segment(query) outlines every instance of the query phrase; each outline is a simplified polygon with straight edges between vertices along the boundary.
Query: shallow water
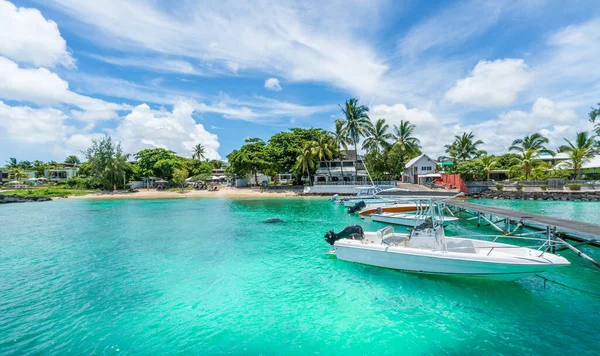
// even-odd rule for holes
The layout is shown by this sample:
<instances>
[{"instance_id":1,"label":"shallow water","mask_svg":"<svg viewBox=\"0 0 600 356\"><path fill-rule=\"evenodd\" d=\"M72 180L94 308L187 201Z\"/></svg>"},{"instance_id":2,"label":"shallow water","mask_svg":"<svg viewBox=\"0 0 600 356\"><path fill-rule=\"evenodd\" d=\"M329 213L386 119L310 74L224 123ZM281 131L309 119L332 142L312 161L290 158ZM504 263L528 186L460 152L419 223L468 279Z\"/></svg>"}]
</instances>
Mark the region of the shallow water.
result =
<instances>
[{"instance_id":1,"label":"shallow water","mask_svg":"<svg viewBox=\"0 0 600 356\"><path fill-rule=\"evenodd\" d=\"M533 276L516 282L492 282L428 277L344 262L324 254L330 249L322 237L329 228L339 229L358 222L368 231L384 226L349 216L343 208L319 199L273 199L265 200L187 199L183 200L60 201L34 204L12 204L0 208L0 354L149 354L182 352L200 354L234 353L297 354L562 354L566 353L595 354L600 348L600 297L552 284ZM562 253L573 265L545 277L600 295L600 272L570 252ZM598 223L598 203L562 203L557 209L573 214L569 217ZM477 227L473 221L448 228L448 235L494 233ZM537 202L525 202L521 209L541 209ZM600 259L600 250L584 248L586 252ZM264 223L267 218L281 218L283 223ZM546 213L552 214L554 207L543 205Z\"/></svg>"}]
</instances>

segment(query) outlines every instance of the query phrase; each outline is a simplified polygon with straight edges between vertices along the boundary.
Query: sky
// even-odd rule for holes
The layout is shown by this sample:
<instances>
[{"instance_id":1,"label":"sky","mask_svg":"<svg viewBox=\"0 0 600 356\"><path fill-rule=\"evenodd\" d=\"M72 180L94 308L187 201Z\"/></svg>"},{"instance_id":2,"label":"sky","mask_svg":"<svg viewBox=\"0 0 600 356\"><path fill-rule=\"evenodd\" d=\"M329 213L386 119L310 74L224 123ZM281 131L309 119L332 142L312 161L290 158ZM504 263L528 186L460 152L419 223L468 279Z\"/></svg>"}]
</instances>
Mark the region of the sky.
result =
<instances>
[{"instance_id":1,"label":"sky","mask_svg":"<svg viewBox=\"0 0 600 356\"><path fill-rule=\"evenodd\" d=\"M600 8L595 0L554 1L550 0L428 1L408 0L386 1L241 1L69 0L0 0L0 160L62 160L69 155L79 155L94 139L107 135L121 142L126 154L160 146L190 157L194 144L203 143L209 158L223 159L249 137L265 138L291 127L319 127L332 131L335 119L343 117L339 105L353 96L369 107L372 121L383 118L392 126L405 119L414 124L424 152L436 158L461 132L473 132L489 153L504 153L513 140L538 131L550 138L550 147L557 147L577 132L591 130L587 114L600 100Z\"/></svg>"}]
</instances>

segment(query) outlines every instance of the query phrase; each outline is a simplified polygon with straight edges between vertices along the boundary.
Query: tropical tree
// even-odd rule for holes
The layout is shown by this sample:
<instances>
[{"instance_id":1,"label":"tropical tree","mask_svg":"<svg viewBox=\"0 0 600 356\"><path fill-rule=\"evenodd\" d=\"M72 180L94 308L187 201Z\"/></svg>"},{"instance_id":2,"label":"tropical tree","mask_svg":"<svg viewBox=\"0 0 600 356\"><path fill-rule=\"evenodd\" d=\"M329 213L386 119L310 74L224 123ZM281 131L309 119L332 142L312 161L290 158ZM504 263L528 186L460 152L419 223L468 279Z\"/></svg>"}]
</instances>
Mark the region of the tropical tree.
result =
<instances>
[{"instance_id":1,"label":"tropical tree","mask_svg":"<svg viewBox=\"0 0 600 356\"><path fill-rule=\"evenodd\" d=\"M195 145L193 149L193 151L192 158L194 159L201 160L205 158L205 150L204 146L200 143L196 145Z\"/></svg>"},{"instance_id":2,"label":"tropical tree","mask_svg":"<svg viewBox=\"0 0 600 356\"><path fill-rule=\"evenodd\" d=\"M19 183L21 182L21 178L25 178L28 177L28 176L21 167L14 167L9 169L8 176L9 179L16 179Z\"/></svg>"},{"instance_id":3,"label":"tropical tree","mask_svg":"<svg viewBox=\"0 0 600 356\"><path fill-rule=\"evenodd\" d=\"M144 149L136 153L135 156L137 161L136 166L136 172L139 177L159 177L163 179L169 180L171 179L175 168L182 168L183 162L183 158L180 157L173 151L162 148L154 148L150 149Z\"/></svg>"},{"instance_id":4,"label":"tropical tree","mask_svg":"<svg viewBox=\"0 0 600 356\"><path fill-rule=\"evenodd\" d=\"M247 138L243 146L239 150L235 150L227 156L230 163L229 171L238 176L245 177L249 174L254 175L256 185L258 185L258 172L263 172L270 170L272 163L267 160L268 156L267 157L266 143L262 140L258 138Z\"/></svg>"},{"instance_id":5,"label":"tropical tree","mask_svg":"<svg viewBox=\"0 0 600 356\"><path fill-rule=\"evenodd\" d=\"M368 127L367 129L366 138L363 143L362 148L368 152L374 152L377 157L382 151L387 149L390 145L389 140L392 140L394 138L393 134L388 132L389 126L385 121L385 119L378 119L375 124Z\"/></svg>"},{"instance_id":6,"label":"tropical tree","mask_svg":"<svg viewBox=\"0 0 600 356\"><path fill-rule=\"evenodd\" d=\"M6 162L6 167L9 168L14 168L18 166L18 163L16 158L12 158L12 157L7 161Z\"/></svg>"},{"instance_id":7,"label":"tropical tree","mask_svg":"<svg viewBox=\"0 0 600 356\"><path fill-rule=\"evenodd\" d=\"M342 162L343 150L346 151L348 150L348 145L350 145L351 141L348 136L344 128L345 126L345 120L339 119L335 121L335 132L330 132L330 136L333 138L334 142L338 149L338 155L340 166L340 172L343 180L343 166Z\"/></svg>"},{"instance_id":8,"label":"tropical tree","mask_svg":"<svg viewBox=\"0 0 600 356\"><path fill-rule=\"evenodd\" d=\"M92 146L82 152L89 163L89 169L91 177L94 180L100 185L106 189L112 189L116 186L121 186L125 178L129 155L123 154L120 143L113 142L110 136L106 136L100 140L92 139Z\"/></svg>"},{"instance_id":9,"label":"tropical tree","mask_svg":"<svg viewBox=\"0 0 600 356\"><path fill-rule=\"evenodd\" d=\"M493 169L497 168L498 164L498 160L497 159L494 155L489 155L491 156L484 156L479 159L483 167L483 170L486 175L486 179L489 180L490 178L490 174Z\"/></svg>"},{"instance_id":10,"label":"tropical tree","mask_svg":"<svg viewBox=\"0 0 600 356\"><path fill-rule=\"evenodd\" d=\"M330 136L323 132L319 137L317 141L313 142L314 146L312 150L312 154L320 161L326 161L328 169L329 175L331 178L330 161L333 157L335 149Z\"/></svg>"},{"instance_id":11,"label":"tropical tree","mask_svg":"<svg viewBox=\"0 0 600 356\"><path fill-rule=\"evenodd\" d=\"M358 99L354 98L350 98L341 109L345 116L345 125L344 130L354 146L355 152L355 169L358 168L358 151L357 146L360 140L360 138L365 136L372 124L367 114L370 109L366 106L358 104ZM357 170L356 170L354 180L357 181Z\"/></svg>"},{"instance_id":12,"label":"tropical tree","mask_svg":"<svg viewBox=\"0 0 600 356\"><path fill-rule=\"evenodd\" d=\"M23 161L19 161L17 165L18 167L24 169L24 170L31 169L33 166L32 162L31 162L27 160L21 160Z\"/></svg>"},{"instance_id":13,"label":"tropical tree","mask_svg":"<svg viewBox=\"0 0 600 356\"><path fill-rule=\"evenodd\" d=\"M394 125L394 130L393 137L394 141L393 145L393 149L397 149L399 153L394 171L395 175L398 175L398 171L400 164L404 164L408 156L413 156L420 153L420 140L412 135L416 127L408 121L401 120L398 126Z\"/></svg>"},{"instance_id":14,"label":"tropical tree","mask_svg":"<svg viewBox=\"0 0 600 356\"><path fill-rule=\"evenodd\" d=\"M65 159L64 163L71 164L75 164L79 165L81 163L78 157L74 155L70 155Z\"/></svg>"},{"instance_id":15,"label":"tropical tree","mask_svg":"<svg viewBox=\"0 0 600 356\"><path fill-rule=\"evenodd\" d=\"M189 173L186 169L180 168L176 168L173 173L173 181L181 187L181 191L183 192L184 190L185 184L188 177Z\"/></svg>"},{"instance_id":16,"label":"tropical tree","mask_svg":"<svg viewBox=\"0 0 600 356\"><path fill-rule=\"evenodd\" d=\"M596 119L600 116L600 103L598 103L598 108L594 108L592 107L590 112L589 113L590 123L591 121L594 125L595 123L594 130L596 134L596 135L600 136L600 121L596 123ZM600 148L600 142L598 142L599 144L599 150Z\"/></svg>"},{"instance_id":17,"label":"tropical tree","mask_svg":"<svg viewBox=\"0 0 600 356\"><path fill-rule=\"evenodd\" d=\"M574 171L576 179L579 179L582 166L589 161L593 157L594 153L593 149L595 144L594 140L595 136L589 136L587 132L578 132L574 143L565 138L567 145L563 145L559 147L559 152L564 152L568 154L569 158L566 162Z\"/></svg>"},{"instance_id":18,"label":"tropical tree","mask_svg":"<svg viewBox=\"0 0 600 356\"><path fill-rule=\"evenodd\" d=\"M313 184L312 183L312 177L311 173L315 168L317 164L317 158L314 154L312 145L308 142L300 151L297 157L296 164L294 168L297 171L303 176L306 174L309 178L309 183Z\"/></svg>"},{"instance_id":19,"label":"tropical tree","mask_svg":"<svg viewBox=\"0 0 600 356\"><path fill-rule=\"evenodd\" d=\"M482 145L484 141L478 140L473 140L476 138L472 132L468 133L465 132L461 135L456 135L453 143L445 146L447 152L449 156L453 158L453 160L465 161L477 157L482 156L486 152L479 149L478 146Z\"/></svg>"},{"instance_id":20,"label":"tropical tree","mask_svg":"<svg viewBox=\"0 0 600 356\"><path fill-rule=\"evenodd\" d=\"M307 129L301 128L291 128L289 131L281 132L271 136L266 147L266 158L271 164L269 168L276 173L293 173L297 181L301 182L301 175L294 170L298 154L306 144L317 141L322 134L327 133L325 130L318 128L311 128Z\"/></svg>"},{"instance_id":21,"label":"tropical tree","mask_svg":"<svg viewBox=\"0 0 600 356\"><path fill-rule=\"evenodd\" d=\"M553 152L547 149L545 145L549 143L548 138L538 133L534 133L534 134L526 136L522 139L517 139L513 141L511 146L509 147L509 151L515 151L522 152L530 150L535 150L539 153L545 153L552 154Z\"/></svg>"},{"instance_id":22,"label":"tropical tree","mask_svg":"<svg viewBox=\"0 0 600 356\"><path fill-rule=\"evenodd\" d=\"M525 179L529 179L529 178L534 167L540 164L538 158L541 153L544 153L554 155L554 152L546 148L546 146L549 142L548 138L538 133L534 133L534 134L526 136L522 139L515 139L509 149L509 151L516 151L520 154L519 163L522 167L525 174Z\"/></svg>"}]
</instances>

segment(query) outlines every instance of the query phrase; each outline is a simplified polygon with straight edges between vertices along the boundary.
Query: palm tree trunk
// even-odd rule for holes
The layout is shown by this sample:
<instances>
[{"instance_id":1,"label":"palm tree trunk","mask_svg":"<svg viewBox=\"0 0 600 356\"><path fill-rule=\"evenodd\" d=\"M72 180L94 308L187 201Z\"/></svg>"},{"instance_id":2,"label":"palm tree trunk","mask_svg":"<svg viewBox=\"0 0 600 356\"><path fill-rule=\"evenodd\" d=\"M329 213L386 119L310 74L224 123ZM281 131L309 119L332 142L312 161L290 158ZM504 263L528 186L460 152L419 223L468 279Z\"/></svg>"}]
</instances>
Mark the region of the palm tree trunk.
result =
<instances>
[{"instance_id":1,"label":"palm tree trunk","mask_svg":"<svg viewBox=\"0 0 600 356\"><path fill-rule=\"evenodd\" d=\"M342 182L343 182L343 165L342 161L341 144L339 147L339 155L340 169Z\"/></svg>"},{"instance_id":2,"label":"palm tree trunk","mask_svg":"<svg viewBox=\"0 0 600 356\"><path fill-rule=\"evenodd\" d=\"M354 143L355 153L355 168L354 181L356 185L358 174L357 176L358 168L358 158L357 143L355 139Z\"/></svg>"}]
</instances>

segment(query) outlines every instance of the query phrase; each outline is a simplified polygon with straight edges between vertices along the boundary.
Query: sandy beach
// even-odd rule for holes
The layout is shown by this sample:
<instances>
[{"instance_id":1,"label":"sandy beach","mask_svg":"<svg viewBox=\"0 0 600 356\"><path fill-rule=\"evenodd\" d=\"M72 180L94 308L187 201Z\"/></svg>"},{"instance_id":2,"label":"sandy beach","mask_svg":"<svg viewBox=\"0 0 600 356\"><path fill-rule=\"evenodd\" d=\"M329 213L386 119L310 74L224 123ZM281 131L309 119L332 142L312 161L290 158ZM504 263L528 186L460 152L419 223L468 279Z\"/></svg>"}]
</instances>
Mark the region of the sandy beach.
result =
<instances>
[{"instance_id":1,"label":"sandy beach","mask_svg":"<svg viewBox=\"0 0 600 356\"><path fill-rule=\"evenodd\" d=\"M158 191L154 189L146 190L141 190L137 192L98 193L89 194L87 195L70 197L69 199L96 199L100 200L105 199L166 199L189 198L215 198L219 197L228 198L255 198L300 197L297 191L276 191L262 192L258 190L247 188L241 188L225 187L217 191L195 190L187 190L183 192L162 191Z\"/></svg>"}]
</instances>

